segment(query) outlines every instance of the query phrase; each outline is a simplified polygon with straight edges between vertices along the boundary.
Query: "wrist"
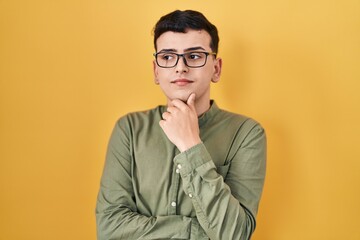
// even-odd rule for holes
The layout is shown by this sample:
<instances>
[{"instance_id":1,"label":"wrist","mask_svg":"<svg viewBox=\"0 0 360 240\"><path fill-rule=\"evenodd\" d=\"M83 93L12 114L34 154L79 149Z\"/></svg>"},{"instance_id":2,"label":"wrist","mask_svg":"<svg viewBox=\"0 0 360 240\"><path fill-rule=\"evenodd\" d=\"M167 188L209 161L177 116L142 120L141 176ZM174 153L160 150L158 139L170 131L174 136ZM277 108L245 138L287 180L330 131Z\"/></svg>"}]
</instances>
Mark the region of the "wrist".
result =
<instances>
[{"instance_id":1,"label":"wrist","mask_svg":"<svg viewBox=\"0 0 360 240\"><path fill-rule=\"evenodd\" d=\"M186 151L191 148L203 142L201 140L200 138L198 139L195 140L195 138L193 141L189 141L181 145L177 146L180 152L182 152Z\"/></svg>"}]
</instances>

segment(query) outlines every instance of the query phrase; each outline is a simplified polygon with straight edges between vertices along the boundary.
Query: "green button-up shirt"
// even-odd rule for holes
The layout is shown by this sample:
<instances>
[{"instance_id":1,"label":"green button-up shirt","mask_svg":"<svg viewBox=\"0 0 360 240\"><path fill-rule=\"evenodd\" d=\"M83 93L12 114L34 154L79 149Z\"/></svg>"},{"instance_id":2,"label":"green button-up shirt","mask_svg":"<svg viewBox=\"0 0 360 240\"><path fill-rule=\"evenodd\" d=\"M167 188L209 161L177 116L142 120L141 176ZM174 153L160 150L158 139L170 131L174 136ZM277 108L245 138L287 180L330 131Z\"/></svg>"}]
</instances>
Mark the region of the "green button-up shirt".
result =
<instances>
[{"instance_id":1,"label":"green button-up shirt","mask_svg":"<svg viewBox=\"0 0 360 240\"><path fill-rule=\"evenodd\" d=\"M266 141L264 129L252 119L219 109L216 104L212 103L210 109L199 118L200 135L202 142L182 153L170 142L159 125L165 105L148 111L131 113L119 119L114 129L110 140L96 208L98 240L119 239L225 239L249 239L255 228L255 219L264 183L266 155Z\"/></svg>"}]
</instances>

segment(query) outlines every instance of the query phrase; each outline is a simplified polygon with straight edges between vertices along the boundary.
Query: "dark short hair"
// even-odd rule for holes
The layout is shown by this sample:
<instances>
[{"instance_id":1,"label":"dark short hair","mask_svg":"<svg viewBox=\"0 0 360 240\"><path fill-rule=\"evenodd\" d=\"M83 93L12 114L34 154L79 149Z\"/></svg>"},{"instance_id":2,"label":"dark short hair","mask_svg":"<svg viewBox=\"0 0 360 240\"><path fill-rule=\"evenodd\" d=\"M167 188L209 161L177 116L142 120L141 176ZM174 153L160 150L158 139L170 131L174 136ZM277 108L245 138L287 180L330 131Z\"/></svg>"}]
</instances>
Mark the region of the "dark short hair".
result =
<instances>
[{"instance_id":1,"label":"dark short hair","mask_svg":"<svg viewBox=\"0 0 360 240\"><path fill-rule=\"evenodd\" d=\"M211 38L210 47L213 52L217 53L218 51L219 38L218 33L216 26L209 22L203 14L197 11L191 10L180 11L179 9L161 17L156 24L153 31L154 33L154 46L157 50L156 42L160 35L166 32L170 31L175 32L186 33L189 29L196 30L204 30L208 32Z\"/></svg>"}]
</instances>

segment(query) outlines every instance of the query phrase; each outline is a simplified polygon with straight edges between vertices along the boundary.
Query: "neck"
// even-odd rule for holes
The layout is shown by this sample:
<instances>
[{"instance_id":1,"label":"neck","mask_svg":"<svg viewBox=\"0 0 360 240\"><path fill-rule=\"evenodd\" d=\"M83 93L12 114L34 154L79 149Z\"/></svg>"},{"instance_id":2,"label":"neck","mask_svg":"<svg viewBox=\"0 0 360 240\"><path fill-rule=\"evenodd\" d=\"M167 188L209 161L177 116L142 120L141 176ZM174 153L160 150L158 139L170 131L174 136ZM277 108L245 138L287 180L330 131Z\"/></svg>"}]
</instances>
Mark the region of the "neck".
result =
<instances>
[{"instance_id":1,"label":"neck","mask_svg":"<svg viewBox=\"0 0 360 240\"><path fill-rule=\"evenodd\" d=\"M197 116L200 116L206 112L210 107L210 99L207 99L207 101L195 101L195 105ZM170 100L169 99L167 105L170 106L172 105ZM186 104L187 104L186 101L181 100Z\"/></svg>"},{"instance_id":2,"label":"neck","mask_svg":"<svg viewBox=\"0 0 360 240\"><path fill-rule=\"evenodd\" d=\"M203 114L207 111L209 110L210 106L210 98L208 94L207 96L203 96L195 99L195 105L197 116L201 116ZM167 105L170 106L172 100L168 98L167 99ZM178 99L180 100L186 104L187 104L187 98L186 100L182 99Z\"/></svg>"},{"instance_id":3,"label":"neck","mask_svg":"<svg viewBox=\"0 0 360 240\"><path fill-rule=\"evenodd\" d=\"M198 117L199 116L203 115L205 112L209 110L210 106L210 101L209 98L206 102L200 103L202 102L197 102L196 100L195 105L195 106Z\"/></svg>"}]
</instances>

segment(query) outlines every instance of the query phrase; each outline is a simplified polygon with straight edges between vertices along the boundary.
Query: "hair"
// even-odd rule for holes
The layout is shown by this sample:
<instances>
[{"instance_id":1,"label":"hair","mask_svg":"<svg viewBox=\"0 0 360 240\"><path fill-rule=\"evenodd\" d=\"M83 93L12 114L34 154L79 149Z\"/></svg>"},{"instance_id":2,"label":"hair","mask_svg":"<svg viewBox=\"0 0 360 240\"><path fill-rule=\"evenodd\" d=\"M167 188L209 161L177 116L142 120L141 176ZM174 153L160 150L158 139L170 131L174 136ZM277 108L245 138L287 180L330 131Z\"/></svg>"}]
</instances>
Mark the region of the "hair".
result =
<instances>
[{"instance_id":1,"label":"hair","mask_svg":"<svg viewBox=\"0 0 360 240\"><path fill-rule=\"evenodd\" d=\"M218 33L216 26L209 22L205 16L201 13L197 11L191 10L180 11L179 9L174 11L161 17L156 24L153 31L154 33L154 46L156 50L157 48L156 41L162 34L169 31L182 33L186 33L189 29L194 30L204 30L209 33L210 37L211 37L210 46L213 52L218 53L219 38Z\"/></svg>"}]
</instances>

